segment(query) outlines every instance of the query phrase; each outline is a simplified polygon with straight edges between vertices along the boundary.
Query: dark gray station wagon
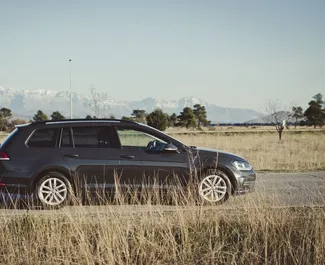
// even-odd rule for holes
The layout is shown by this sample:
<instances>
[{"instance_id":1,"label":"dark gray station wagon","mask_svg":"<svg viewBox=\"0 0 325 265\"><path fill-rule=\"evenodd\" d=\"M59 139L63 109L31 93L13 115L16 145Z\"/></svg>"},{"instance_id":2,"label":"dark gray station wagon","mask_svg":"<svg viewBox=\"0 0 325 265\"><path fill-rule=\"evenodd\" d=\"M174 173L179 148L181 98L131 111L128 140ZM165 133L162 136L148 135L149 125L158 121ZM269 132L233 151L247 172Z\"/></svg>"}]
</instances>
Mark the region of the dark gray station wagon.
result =
<instances>
[{"instance_id":1,"label":"dark gray station wagon","mask_svg":"<svg viewBox=\"0 0 325 265\"><path fill-rule=\"evenodd\" d=\"M40 205L47 207L55 207L65 205L78 188L102 189L112 192L116 189L116 178L121 187L142 187L145 178L147 187L158 188L166 188L174 186L176 182L182 187L186 187L194 171L197 178L197 193L203 202L221 203L227 200L232 194L241 194L254 190L256 176L250 164L242 158L233 154L210 149L188 146L160 131L146 125L124 120L101 119L95 120L75 119L71 120L38 122L19 126L8 136L0 146L0 186L3 192L10 194L14 193L32 195Z\"/></svg>"}]
</instances>

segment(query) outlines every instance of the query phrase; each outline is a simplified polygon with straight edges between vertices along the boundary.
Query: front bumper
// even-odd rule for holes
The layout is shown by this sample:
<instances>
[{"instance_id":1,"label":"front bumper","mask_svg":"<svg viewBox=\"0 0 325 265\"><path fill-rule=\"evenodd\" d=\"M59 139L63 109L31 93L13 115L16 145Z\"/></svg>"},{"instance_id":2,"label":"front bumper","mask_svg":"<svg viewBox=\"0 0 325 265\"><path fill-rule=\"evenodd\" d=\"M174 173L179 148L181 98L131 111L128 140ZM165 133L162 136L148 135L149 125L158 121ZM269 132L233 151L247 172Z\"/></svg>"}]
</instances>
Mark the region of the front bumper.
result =
<instances>
[{"instance_id":1,"label":"front bumper","mask_svg":"<svg viewBox=\"0 0 325 265\"><path fill-rule=\"evenodd\" d=\"M250 171L235 171L234 173L237 181L237 185L234 191L234 195L240 195L248 193L253 192L255 191L256 175L256 173L252 170Z\"/></svg>"}]
</instances>

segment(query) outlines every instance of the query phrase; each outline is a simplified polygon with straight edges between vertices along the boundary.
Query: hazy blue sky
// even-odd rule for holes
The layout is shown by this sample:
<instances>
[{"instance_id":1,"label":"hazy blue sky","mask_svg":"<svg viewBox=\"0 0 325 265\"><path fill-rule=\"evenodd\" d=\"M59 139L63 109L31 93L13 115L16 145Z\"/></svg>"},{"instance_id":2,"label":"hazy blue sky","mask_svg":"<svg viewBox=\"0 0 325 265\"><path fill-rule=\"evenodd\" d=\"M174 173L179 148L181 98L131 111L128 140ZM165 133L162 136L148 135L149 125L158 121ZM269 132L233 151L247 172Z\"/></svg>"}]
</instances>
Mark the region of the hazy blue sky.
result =
<instances>
[{"instance_id":1,"label":"hazy blue sky","mask_svg":"<svg viewBox=\"0 0 325 265\"><path fill-rule=\"evenodd\" d=\"M94 85L98 91L107 92L112 99L127 100L142 99L148 96L163 99L177 99L184 96L194 96L222 106L251 108L262 110L266 100L280 98L287 104L293 103L305 106L314 94L320 92L325 94L325 1L285 1L220 1L216 0L122 1L86 1L0 0L0 85L5 88L62 90L69 89L69 58L72 58L72 90L88 95L90 86Z\"/></svg>"}]
</instances>

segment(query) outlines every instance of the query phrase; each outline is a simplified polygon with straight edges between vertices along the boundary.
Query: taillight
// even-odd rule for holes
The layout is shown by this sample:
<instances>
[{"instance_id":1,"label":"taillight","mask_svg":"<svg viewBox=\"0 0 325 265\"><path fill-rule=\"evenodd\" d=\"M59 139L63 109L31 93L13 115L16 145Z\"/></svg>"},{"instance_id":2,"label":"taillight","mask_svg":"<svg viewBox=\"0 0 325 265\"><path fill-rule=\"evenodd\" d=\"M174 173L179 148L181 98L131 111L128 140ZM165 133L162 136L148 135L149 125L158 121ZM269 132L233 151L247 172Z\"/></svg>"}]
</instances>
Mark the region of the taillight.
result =
<instances>
[{"instance_id":1,"label":"taillight","mask_svg":"<svg viewBox=\"0 0 325 265\"><path fill-rule=\"evenodd\" d=\"M0 161L3 161L10 160L10 159L7 153L5 152L0 152Z\"/></svg>"}]
</instances>

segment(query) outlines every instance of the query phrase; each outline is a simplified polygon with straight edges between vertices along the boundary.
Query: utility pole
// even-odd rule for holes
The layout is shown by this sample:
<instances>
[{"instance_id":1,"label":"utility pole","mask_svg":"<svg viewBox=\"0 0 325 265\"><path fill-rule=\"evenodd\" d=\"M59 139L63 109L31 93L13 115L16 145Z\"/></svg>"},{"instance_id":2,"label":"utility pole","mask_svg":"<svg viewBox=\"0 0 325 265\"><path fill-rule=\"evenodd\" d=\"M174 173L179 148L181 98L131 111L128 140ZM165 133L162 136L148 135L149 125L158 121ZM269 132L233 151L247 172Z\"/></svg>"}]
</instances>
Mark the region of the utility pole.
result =
<instances>
[{"instance_id":1,"label":"utility pole","mask_svg":"<svg viewBox=\"0 0 325 265\"><path fill-rule=\"evenodd\" d=\"M73 118L72 105L72 93L71 78L71 64L72 60L70 59L69 58L70 72L70 116L71 120Z\"/></svg>"}]
</instances>

